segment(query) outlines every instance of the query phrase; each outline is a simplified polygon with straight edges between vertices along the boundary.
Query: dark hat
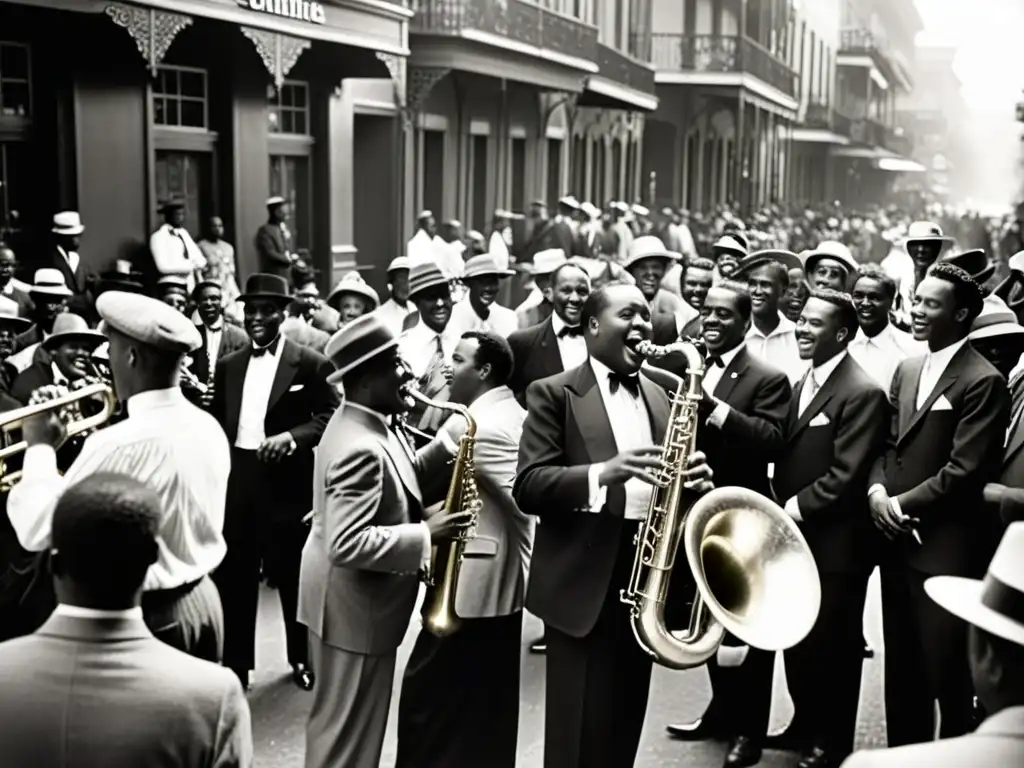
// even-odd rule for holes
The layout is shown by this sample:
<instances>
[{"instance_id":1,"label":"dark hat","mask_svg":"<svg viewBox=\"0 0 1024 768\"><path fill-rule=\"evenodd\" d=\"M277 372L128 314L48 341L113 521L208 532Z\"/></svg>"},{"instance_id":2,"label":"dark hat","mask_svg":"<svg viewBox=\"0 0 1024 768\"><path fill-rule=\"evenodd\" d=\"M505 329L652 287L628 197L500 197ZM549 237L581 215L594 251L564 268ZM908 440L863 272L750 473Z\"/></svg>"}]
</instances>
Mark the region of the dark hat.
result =
<instances>
[{"instance_id":1,"label":"dark hat","mask_svg":"<svg viewBox=\"0 0 1024 768\"><path fill-rule=\"evenodd\" d=\"M265 273L255 273L246 280L245 290L239 297L239 301L262 300L270 300L286 307L291 301L288 283L285 279L276 275Z\"/></svg>"},{"instance_id":2,"label":"dark hat","mask_svg":"<svg viewBox=\"0 0 1024 768\"><path fill-rule=\"evenodd\" d=\"M130 263L119 261L114 269L105 271L99 275L97 286L98 291L116 290L134 293L145 293L144 277L142 273L132 269Z\"/></svg>"},{"instance_id":3,"label":"dark hat","mask_svg":"<svg viewBox=\"0 0 1024 768\"><path fill-rule=\"evenodd\" d=\"M982 284L988 281L994 273L996 268L983 249L973 249L954 255L943 256L940 261L944 263L949 263L964 269L977 283Z\"/></svg>"},{"instance_id":4,"label":"dark hat","mask_svg":"<svg viewBox=\"0 0 1024 768\"><path fill-rule=\"evenodd\" d=\"M65 312L60 314L55 318L51 334L41 342L41 347L45 350L51 350L66 342L80 340L92 344L95 348L106 340L103 334L95 330L90 329L86 320L76 314Z\"/></svg>"},{"instance_id":5,"label":"dark hat","mask_svg":"<svg viewBox=\"0 0 1024 768\"><path fill-rule=\"evenodd\" d=\"M179 198L171 198L161 203L158 212L163 214L170 211L184 209L186 205L185 201Z\"/></svg>"},{"instance_id":6,"label":"dark hat","mask_svg":"<svg viewBox=\"0 0 1024 768\"><path fill-rule=\"evenodd\" d=\"M327 381L330 385L339 383L347 372L376 356L398 345L398 338L382 320L373 312L356 318L334 334L327 343L324 353L336 370L327 376Z\"/></svg>"},{"instance_id":7,"label":"dark hat","mask_svg":"<svg viewBox=\"0 0 1024 768\"><path fill-rule=\"evenodd\" d=\"M409 289L409 296L413 297L418 293L440 285L448 285L449 280L435 263L431 262L417 264L411 268L408 281Z\"/></svg>"},{"instance_id":8,"label":"dark hat","mask_svg":"<svg viewBox=\"0 0 1024 768\"><path fill-rule=\"evenodd\" d=\"M787 270L802 269L802 265L798 255L789 251L770 249L756 252L742 259L737 268L730 277L733 280L753 271L757 268L769 263L779 263Z\"/></svg>"}]
</instances>

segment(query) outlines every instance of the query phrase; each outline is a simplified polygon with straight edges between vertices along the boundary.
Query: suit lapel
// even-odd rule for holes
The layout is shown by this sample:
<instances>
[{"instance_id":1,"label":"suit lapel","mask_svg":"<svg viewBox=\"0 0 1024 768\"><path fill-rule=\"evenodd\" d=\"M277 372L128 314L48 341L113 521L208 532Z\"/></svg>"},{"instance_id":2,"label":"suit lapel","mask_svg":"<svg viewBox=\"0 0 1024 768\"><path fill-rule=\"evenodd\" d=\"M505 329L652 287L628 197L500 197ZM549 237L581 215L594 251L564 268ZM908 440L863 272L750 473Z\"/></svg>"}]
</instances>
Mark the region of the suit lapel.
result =
<instances>
[{"instance_id":1,"label":"suit lapel","mask_svg":"<svg viewBox=\"0 0 1024 768\"><path fill-rule=\"evenodd\" d=\"M819 388L802 414L797 416L792 434L797 434L807 427L810 422L825 406L833 397L837 383L843 379L846 374L849 358L848 353L832 372L823 385ZM795 394L796 402L796 411L799 411L799 400L806 376L801 381L800 390Z\"/></svg>"},{"instance_id":2,"label":"suit lapel","mask_svg":"<svg viewBox=\"0 0 1024 768\"><path fill-rule=\"evenodd\" d=\"M904 405L908 405L908 412L912 413L907 422L905 429L901 427L899 441L903 441L928 412L939 398L955 383L967 352L967 344L960 348L949 362L930 394L919 409L915 408L920 384L920 375L923 369L925 358L922 358L917 366L916 385L912 387L914 400L908 403L901 402L901 414Z\"/></svg>"},{"instance_id":3,"label":"suit lapel","mask_svg":"<svg viewBox=\"0 0 1024 768\"><path fill-rule=\"evenodd\" d=\"M550 315L542 327L539 337L540 341L542 367L545 372L541 378L563 372L563 367L556 334L553 329L553 325Z\"/></svg>"},{"instance_id":4,"label":"suit lapel","mask_svg":"<svg viewBox=\"0 0 1024 768\"><path fill-rule=\"evenodd\" d=\"M1024 429L1022 429L1023 424L1019 420L1010 436L1004 454L1004 464L1010 462L1011 460L1024 444Z\"/></svg>"},{"instance_id":5,"label":"suit lapel","mask_svg":"<svg viewBox=\"0 0 1024 768\"><path fill-rule=\"evenodd\" d=\"M718 399L728 403L729 399L748 366L748 353L744 347L735 355L723 372L721 377L715 388L713 395Z\"/></svg>"},{"instance_id":6,"label":"suit lapel","mask_svg":"<svg viewBox=\"0 0 1024 768\"><path fill-rule=\"evenodd\" d=\"M298 346L290 342L282 336L280 343L284 345L274 378L267 405L267 413L269 413L295 378L298 368L300 356L300 351Z\"/></svg>"},{"instance_id":7,"label":"suit lapel","mask_svg":"<svg viewBox=\"0 0 1024 768\"><path fill-rule=\"evenodd\" d=\"M908 360L903 372L898 406L899 410L899 440L907 433L912 419L915 415L917 395L924 363L926 357L913 357Z\"/></svg>"},{"instance_id":8,"label":"suit lapel","mask_svg":"<svg viewBox=\"0 0 1024 768\"><path fill-rule=\"evenodd\" d=\"M251 346L242 349L239 354L229 360L225 370L227 410L225 420L228 427L228 437L236 437L238 426L246 373L251 356Z\"/></svg>"},{"instance_id":9,"label":"suit lapel","mask_svg":"<svg viewBox=\"0 0 1024 768\"><path fill-rule=\"evenodd\" d=\"M422 499L415 469L405 447L400 441L397 434L393 433L382 423L360 409L351 407L346 409L345 415L358 423L375 437L388 457L406 492L422 505Z\"/></svg>"},{"instance_id":10,"label":"suit lapel","mask_svg":"<svg viewBox=\"0 0 1024 768\"><path fill-rule=\"evenodd\" d=\"M640 379L641 392L650 416L653 441L656 445L662 444L666 433L669 414L669 406L666 401L664 391L649 379L641 374Z\"/></svg>"},{"instance_id":11,"label":"suit lapel","mask_svg":"<svg viewBox=\"0 0 1024 768\"><path fill-rule=\"evenodd\" d=\"M617 447L612 429L592 367L588 361L578 368L574 388L575 392L570 398L570 407L573 418L582 436L587 453L592 462L606 461L616 455Z\"/></svg>"}]
</instances>

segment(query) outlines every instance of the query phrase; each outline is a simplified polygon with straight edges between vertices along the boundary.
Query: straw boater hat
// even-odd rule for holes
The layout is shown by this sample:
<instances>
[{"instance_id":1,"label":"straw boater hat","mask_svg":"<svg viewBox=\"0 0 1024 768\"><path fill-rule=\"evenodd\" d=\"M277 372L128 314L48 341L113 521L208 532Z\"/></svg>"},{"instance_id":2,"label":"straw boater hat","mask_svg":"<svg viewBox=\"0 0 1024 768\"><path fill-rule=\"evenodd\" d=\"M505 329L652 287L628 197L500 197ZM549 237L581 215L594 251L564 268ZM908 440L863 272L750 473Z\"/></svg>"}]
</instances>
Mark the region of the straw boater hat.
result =
<instances>
[{"instance_id":1,"label":"straw boater hat","mask_svg":"<svg viewBox=\"0 0 1024 768\"><path fill-rule=\"evenodd\" d=\"M516 274L514 270L504 269L500 269L497 265L493 257L488 254L481 254L468 259L465 263L462 279L465 281L470 279L491 276L496 276L500 278L504 278L512 276Z\"/></svg>"},{"instance_id":2,"label":"straw boater hat","mask_svg":"<svg viewBox=\"0 0 1024 768\"><path fill-rule=\"evenodd\" d=\"M439 286L449 284L449 280L434 262L425 262L414 266L410 269L409 282L409 294L411 298L424 291Z\"/></svg>"},{"instance_id":3,"label":"straw boater hat","mask_svg":"<svg viewBox=\"0 0 1024 768\"><path fill-rule=\"evenodd\" d=\"M59 270L51 268L36 269L32 285L28 287L29 292L51 296L71 297L73 293L67 286L64 276Z\"/></svg>"},{"instance_id":4,"label":"straw boater hat","mask_svg":"<svg viewBox=\"0 0 1024 768\"><path fill-rule=\"evenodd\" d=\"M675 261L672 252L667 250L661 239L652 235L647 235L636 238L630 247L628 256L622 265L627 271L638 262L647 259L657 259L662 261L667 265Z\"/></svg>"},{"instance_id":5,"label":"straw boater hat","mask_svg":"<svg viewBox=\"0 0 1024 768\"><path fill-rule=\"evenodd\" d=\"M996 266L989 258L983 249L973 249L957 254L944 256L939 260L944 263L951 263L965 270L978 284L985 284L995 272Z\"/></svg>"},{"instance_id":6,"label":"straw boater hat","mask_svg":"<svg viewBox=\"0 0 1024 768\"><path fill-rule=\"evenodd\" d=\"M51 335L44 339L40 346L45 350L52 350L67 342L80 341L90 344L95 348L105 341L104 335L98 331L92 330L85 319L76 314L64 312L60 314L55 318Z\"/></svg>"},{"instance_id":7,"label":"straw boater hat","mask_svg":"<svg viewBox=\"0 0 1024 768\"><path fill-rule=\"evenodd\" d=\"M738 278L753 271L760 266L771 263L777 263L783 266L787 272L793 269L802 269L800 258L797 254L784 250L769 249L753 253L741 260L739 265L730 278Z\"/></svg>"},{"instance_id":8,"label":"straw boater hat","mask_svg":"<svg viewBox=\"0 0 1024 768\"><path fill-rule=\"evenodd\" d=\"M275 302L282 306L286 306L291 303L292 298L289 294L287 281L282 277L276 275L264 273L255 273L246 280L245 291L238 297L241 302L256 300L267 300Z\"/></svg>"},{"instance_id":9,"label":"straw boater hat","mask_svg":"<svg viewBox=\"0 0 1024 768\"><path fill-rule=\"evenodd\" d=\"M356 318L334 334L327 343L324 353L336 370L327 376L327 382L332 385L340 383L348 372L380 354L397 346L398 338L376 314L370 313Z\"/></svg>"},{"instance_id":10,"label":"straw boater hat","mask_svg":"<svg viewBox=\"0 0 1024 768\"><path fill-rule=\"evenodd\" d=\"M804 258L804 268L808 275L812 273L819 262L824 259L830 259L839 263L844 266L850 275L857 272L857 263L848 247L839 241L823 241Z\"/></svg>"},{"instance_id":11,"label":"straw boater hat","mask_svg":"<svg viewBox=\"0 0 1024 768\"><path fill-rule=\"evenodd\" d=\"M112 329L131 339L158 349L183 355L194 351L202 345L202 338L198 329L186 315L158 300L147 296L119 291L107 291L96 299L96 309L102 320L99 331L105 335Z\"/></svg>"},{"instance_id":12,"label":"straw boater hat","mask_svg":"<svg viewBox=\"0 0 1024 768\"><path fill-rule=\"evenodd\" d=\"M380 304L379 296L375 290L365 282L358 272L352 272L339 280L326 299L326 303L333 307L336 300L339 300L342 295L347 293L358 296L370 304L370 309L376 309Z\"/></svg>"},{"instance_id":13,"label":"straw boater hat","mask_svg":"<svg viewBox=\"0 0 1024 768\"><path fill-rule=\"evenodd\" d=\"M549 275L553 273L563 264L567 262L567 258L565 253L562 249L556 248L554 249L546 249L535 254L533 258L532 269L532 275L539 276Z\"/></svg>"},{"instance_id":14,"label":"straw boater hat","mask_svg":"<svg viewBox=\"0 0 1024 768\"><path fill-rule=\"evenodd\" d=\"M81 221L80 213L73 211L65 211L57 213L53 217L52 232L57 235L70 236L75 236L81 234L85 228Z\"/></svg>"},{"instance_id":15,"label":"straw boater hat","mask_svg":"<svg viewBox=\"0 0 1024 768\"><path fill-rule=\"evenodd\" d=\"M265 207L270 210L279 206L287 202L285 198L280 196L272 196L266 200Z\"/></svg>"},{"instance_id":16,"label":"straw boater hat","mask_svg":"<svg viewBox=\"0 0 1024 768\"><path fill-rule=\"evenodd\" d=\"M953 238L944 235L942 230L936 223L925 221L915 221L910 224L906 235L903 240L904 247L907 248L914 242L929 242L943 245L948 245L954 243Z\"/></svg>"},{"instance_id":17,"label":"straw boater hat","mask_svg":"<svg viewBox=\"0 0 1024 768\"><path fill-rule=\"evenodd\" d=\"M968 339L977 340L1001 336L1024 335L1024 328L1018 323L1016 315L1007 305L1003 299L993 295L989 295L985 298L981 312L972 324Z\"/></svg>"},{"instance_id":18,"label":"straw boater hat","mask_svg":"<svg viewBox=\"0 0 1024 768\"><path fill-rule=\"evenodd\" d=\"M983 581L953 576L938 576L930 578L925 582L925 590L932 600L949 612L988 633L1024 647L1024 522L1015 522L1008 525Z\"/></svg>"}]
</instances>

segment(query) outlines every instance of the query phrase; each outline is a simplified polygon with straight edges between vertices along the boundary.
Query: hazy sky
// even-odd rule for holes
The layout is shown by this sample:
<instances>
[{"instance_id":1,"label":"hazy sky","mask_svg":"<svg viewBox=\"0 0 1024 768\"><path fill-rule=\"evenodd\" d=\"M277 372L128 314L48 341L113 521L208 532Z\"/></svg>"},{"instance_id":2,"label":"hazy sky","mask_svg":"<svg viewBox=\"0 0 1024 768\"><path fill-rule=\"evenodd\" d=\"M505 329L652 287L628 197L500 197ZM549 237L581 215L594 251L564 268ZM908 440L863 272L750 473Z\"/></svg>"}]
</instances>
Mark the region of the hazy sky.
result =
<instances>
[{"instance_id":1,"label":"hazy sky","mask_svg":"<svg viewBox=\"0 0 1024 768\"><path fill-rule=\"evenodd\" d=\"M918 43L953 45L959 48L954 68L963 82L963 96L976 111L1012 113L1013 106L1021 97L1024 84L1024 0L915 0L925 24L925 31L919 36Z\"/></svg>"}]
</instances>

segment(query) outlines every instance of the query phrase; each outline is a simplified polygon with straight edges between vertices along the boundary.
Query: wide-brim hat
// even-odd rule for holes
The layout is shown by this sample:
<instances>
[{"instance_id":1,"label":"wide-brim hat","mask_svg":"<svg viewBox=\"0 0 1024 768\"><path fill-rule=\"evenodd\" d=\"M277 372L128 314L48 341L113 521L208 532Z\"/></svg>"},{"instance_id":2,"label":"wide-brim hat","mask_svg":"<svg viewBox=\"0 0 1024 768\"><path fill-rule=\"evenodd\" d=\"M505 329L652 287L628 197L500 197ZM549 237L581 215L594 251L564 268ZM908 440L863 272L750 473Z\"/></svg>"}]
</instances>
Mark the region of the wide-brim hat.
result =
<instances>
[{"instance_id":1,"label":"wide-brim hat","mask_svg":"<svg viewBox=\"0 0 1024 768\"><path fill-rule=\"evenodd\" d=\"M1000 297L990 295L985 298L981 312L972 324L967 340L977 340L1002 336L1011 336L1024 335L1024 328L1019 323L1016 315Z\"/></svg>"},{"instance_id":2,"label":"wide-brim hat","mask_svg":"<svg viewBox=\"0 0 1024 768\"><path fill-rule=\"evenodd\" d=\"M952 244L955 240L951 237L945 236L940 226L934 222L924 221L915 221L910 224L903 240L904 247L907 248L912 242L931 242L941 244Z\"/></svg>"},{"instance_id":3,"label":"wide-brim hat","mask_svg":"<svg viewBox=\"0 0 1024 768\"><path fill-rule=\"evenodd\" d=\"M952 576L938 576L930 578L925 582L925 590L931 599L947 611L988 633L1024 647L1024 523L1016 522L1008 526L983 580L978 580Z\"/></svg>"},{"instance_id":4,"label":"wide-brim hat","mask_svg":"<svg viewBox=\"0 0 1024 768\"><path fill-rule=\"evenodd\" d=\"M558 247L554 249L547 249L536 253L533 258L532 269L532 274L536 276L550 275L556 271L559 267L567 262L567 257L564 251Z\"/></svg>"},{"instance_id":5,"label":"wide-brim hat","mask_svg":"<svg viewBox=\"0 0 1024 768\"><path fill-rule=\"evenodd\" d=\"M510 277L516 274L514 270L504 269L499 268L493 257L488 254L481 254L468 259L465 263L462 278L464 280L489 276L496 276L500 278Z\"/></svg>"},{"instance_id":6,"label":"wide-brim hat","mask_svg":"<svg viewBox=\"0 0 1024 768\"><path fill-rule=\"evenodd\" d=\"M856 273L858 266L849 248L845 245L837 241L823 241L804 258L804 269L809 276L822 259L830 259L843 265L850 275Z\"/></svg>"},{"instance_id":7,"label":"wide-brim hat","mask_svg":"<svg viewBox=\"0 0 1024 768\"><path fill-rule=\"evenodd\" d=\"M379 294L368 284L363 279L358 273L353 273L349 276L346 276L339 280L326 299L326 303L330 306L334 306L334 302L346 293L358 296L371 304L371 309L376 309L380 304Z\"/></svg>"},{"instance_id":8,"label":"wide-brim hat","mask_svg":"<svg viewBox=\"0 0 1024 768\"><path fill-rule=\"evenodd\" d=\"M54 214L53 219L51 231L55 234L69 236L73 236L78 235L84 232L85 228L81 221L80 213L73 211L65 211Z\"/></svg>"},{"instance_id":9,"label":"wide-brim hat","mask_svg":"<svg viewBox=\"0 0 1024 768\"><path fill-rule=\"evenodd\" d=\"M391 261L386 270L387 274L401 270L409 270L411 267L409 259L407 256L398 256Z\"/></svg>"},{"instance_id":10,"label":"wide-brim hat","mask_svg":"<svg viewBox=\"0 0 1024 768\"><path fill-rule=\"evenodd\" d=\"M327 382L332 385L339 383L348 372L380 354L397 346L399 337L374 313L368 313L355 319L333 334L324 349L324 353L336 370L327 376Z\"/></svg>"},{"instance_id":11,"label":"wide-brim hat","mask_svg":"<svg viewBox=\"0 0 1024 768\"><path fill-rule=\"evenodd\" d=\"M646 259L659 259L671 264L674 260L672 252L667 249L661 239L652 235L638 237L633 241L626 259L622 265L624 269L628 270L637 263Z\"/></svg>"},{"instance_id":12,"label":"wide-brim hat","mask_svg":"<svg viewBox=\"0 0 1024 768\"><path fill-rule=\"evenodd\" d=\"M106 341L106 337L98 331L91 329L85 319L73 313L63 312L55 318L51 334L42 341L40 346L45 350L54 349L69 341L81 341L91 344L96 347Z\"/></svg>"},{"instance_id":13,"label":"wide-brim hat","mask_svg":"<svg viewBox=\"0 0 1024 768\"><path fill-rule=\"evenodd\" d=\"M69 297L75 294L67 286L64 276L59 270L51 268L36 269L32 284L28 288L29 292L54 296Z\"/></svg>"},{"instance_id":14,"label":"wide-brim hat","mask_svg":"<svg viewBox=\"0 0 1024 768\"><path fill-rule=\"evenodd\" d=\"M743 245L734 233L720 236L712 246L712 252L721 251L731 253L742 259L748 255L749 245ZM746 243L746 237L742 240Z\"/></svg>"},{"instance_id":15,"label":"wide-brim hat","mask_svg":"<svg viewBox=\"0 0 1024 768\"><path fill-rule=\"evenodd\" d=\"M237 299L241 301L268 300L286 307L293 299L289 294L289 286L287 281L282 277L273 274L263 273L255 273L246 280L244 292Z\"/></svg>"},{"instance_id":16,"label":"wide-brim hat","mask_svg":"<svg viewBox=\"0 0 1024 768\"><path fill-rule=\"evenodd\" d=\"M409 295L411 299L418 294L431 288L449 284L449 280L438 266L432 261L413 265L410 270L409 281Z\"/></svg>"},{"instance_id":17,"label":"wide-brim hat","mask_svg":"<svg viewBox=\"0 0 1024 768\"><path fill-rule=\"evenodd\" d=\"M33 324L32 320L18 316L14 308L6 306L0 306L0 326L5 326L13 329L17 332L21 332L30 328Z\"/></svg>"},{"instance_id":18,"label":"wide-brim hat","mask_svg":"<svg viewBox=\"0 0 1024 768\"><path fill-rule=\"evenodd\" d=\"M996 266L989 258L984 249L973 249L957 254L944 255L940 260L944 263L950 263L963 269L979 284L983 284L989 280L995 272Z\"/></svg>"},{"instance_id":19,"label":"wide-brim hat","mask_svg":"<svg viewBox=\"0 0 1024 768\"><path fill-rule=\"evenodd\" d=\"M750 273L759 267L769 263L777 263L783 266L787 272L793 269L803 269L800 259L797 254L784 250L769 249L752 253L741 260L737 268L729 278L735 279Z\"/></svg>"}]
</instances>

